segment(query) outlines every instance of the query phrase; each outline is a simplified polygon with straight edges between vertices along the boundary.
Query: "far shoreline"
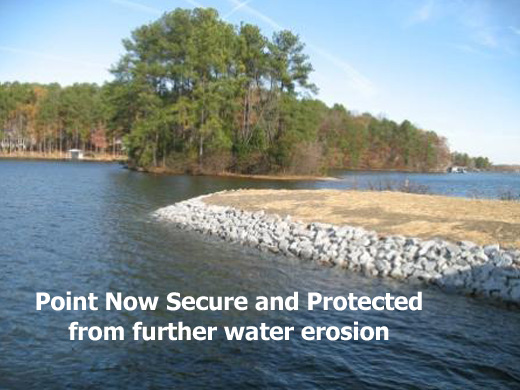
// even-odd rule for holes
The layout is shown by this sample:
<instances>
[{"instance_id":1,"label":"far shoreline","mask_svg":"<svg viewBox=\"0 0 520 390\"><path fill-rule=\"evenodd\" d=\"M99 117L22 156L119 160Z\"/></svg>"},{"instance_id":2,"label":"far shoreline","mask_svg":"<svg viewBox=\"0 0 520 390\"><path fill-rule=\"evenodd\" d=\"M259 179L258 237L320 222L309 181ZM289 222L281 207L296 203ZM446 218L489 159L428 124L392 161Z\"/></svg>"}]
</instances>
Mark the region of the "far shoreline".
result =
<instances>
[{"instance_id":1,"label":"far shoreline","mask_svg":"<svg viewBox=\"0 0 520 390\"><path fill-rule=\"evenodd\" d=\"M330 168L331 175L278 174L280 173L253 174L237 173L227 171L219 172L206 172L194 173L163 167L142 167L129 164L128 157L123 155L101 154L95 154L92 156L86 156L79 160L75 160L68 157L66 153L44 153L36 152L10 153L0 152L0 160L19 160L42 161L59 161L68 162L72 161L93 162L112 162L124 164L125 168L133 171L158 175L181 175L244 179L272 181L337 181L341 179L334 176L334 172L350 172L354 174L360 172L387 173L420 174L447 174L448 172L440 170L425 171L408 169L380 168ZM493 169L474 171L470 171L467 173L517 173L516 165L500 165ZM500 167L503 169L495 169Z\"/></svg>"},{"instance_id":2,"label":"far shoreline","mask_svg":"<svg viewBox=\"0 0 520 390\"><path fill-rule=\"evenodd\" d=\"M17 160L40 161L59 161L68 162L72 161L76 162L80 161L91 162L127 162L127 156L115 156L111 154L96 154L92 156L86 156L79 160L72 159L66 155L68 153L52 153L54 154L35 152L13 153L4 153L0 152L0 160Z\"/></svg>"},{"instance_id":3,"label":"far shoreline","mask_svg":"<svg viewBox=\"0 0 520 390\"><path fill-rule=\"evenodd\" d=\"M137 167L126 165L126 168L133 171L159 175L170 175L174 176L179 175L186 175L196 177L198 176L203 177L215 177L220 178L243 179L261 180L270 181L336 181L341 179L329 176L303 175L289 175L267 174L244 174L229 172L219 172L213 173L209 172L193 173L183 172L161 167L147 168Z\"/></svg>"}]
</instances>

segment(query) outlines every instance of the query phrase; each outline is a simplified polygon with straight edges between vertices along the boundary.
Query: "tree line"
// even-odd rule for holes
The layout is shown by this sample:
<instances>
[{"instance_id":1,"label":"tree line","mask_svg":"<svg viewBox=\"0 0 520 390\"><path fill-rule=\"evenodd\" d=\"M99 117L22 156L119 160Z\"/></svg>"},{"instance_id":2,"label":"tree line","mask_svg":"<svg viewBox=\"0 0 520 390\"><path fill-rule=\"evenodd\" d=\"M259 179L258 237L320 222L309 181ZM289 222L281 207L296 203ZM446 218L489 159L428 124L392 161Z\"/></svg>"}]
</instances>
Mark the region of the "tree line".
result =
<instances>
[{"instance_id":1,"label":"tree line","mask_svg":"<svg viewBox=\"0 0 520 390\"><path fill-rule=\"evenodd\" d=\"M319 173L329 168L374 169L400 169L424 171L445 169L453 160L445 139L434 132L421 129L406 120L400 123L367 114L355 114L339 104L331 107L314 98L318 88L308 80L313 69L305 50L305 46L298 36L287 30L274 33L271 38L265 37L257 26L249 24L233 25L222 20L214 9L198 9L191 10L177 9L164 15L152 23L139 27L123 43L126 52L112 70L115 79L101 86L93 84L76 84L69 86L10 83L0 84L0 124L4 130L3 139L19 136L28 150L62 151L72 147L95 151L113 151L121 139L131 165L152 169L158 167L191 173L225 171L245 173L287 173L302 174Z\"/></svg>"},{"instance_id":2,"label":"tree line","mask_svg":"<svg viewBox=\"0 0 520 390\"><path fill-rule=\"evenodd\" d=\"M45 154L63 153L70 149L75 148L87 151L107 153L121 153L121 146L118 141L120 136L114 129L109 127L111 114L108 102L106 85L102 87L95 84L84 83L63 87L56 83L45 85L33 83L0 83L0 150L4 153L37 152Z\"/></svg>"},{"instance_id":3,"label":"tree line","mask_svg":"<svg viewBox=\"0 0 520 390\"><path fill-rule=\"evenodd\" d=\"M479 157L471 157L466 153L454 152L452 154L452 164L456 166L461 166L466 167L470 169L487 170L491 168L493 164L491 162L487 157L477 156Z\"/></svg>"}]
</instances>

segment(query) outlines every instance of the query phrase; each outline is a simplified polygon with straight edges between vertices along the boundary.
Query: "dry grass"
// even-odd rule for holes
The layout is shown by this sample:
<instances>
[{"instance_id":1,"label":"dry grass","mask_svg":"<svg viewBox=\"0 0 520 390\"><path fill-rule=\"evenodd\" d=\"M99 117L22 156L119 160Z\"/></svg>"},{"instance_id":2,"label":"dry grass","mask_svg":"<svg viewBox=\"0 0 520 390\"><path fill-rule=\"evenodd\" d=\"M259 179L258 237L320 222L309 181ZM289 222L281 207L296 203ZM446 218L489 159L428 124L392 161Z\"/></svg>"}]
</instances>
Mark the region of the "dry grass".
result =
<instances>
[{"instance_id":1,"label":"dry grass","mask_svg":"<svg viewBox=\"0 0 520 390\"><path fill-rule=\"evenodd\" d=\"M242 209L254 211L260 210L281 215L291 215L294 219L306 222L321 222L359 226L376 231L381 234L398 234L428 238L438 237L452 241L467 240L480 244L499 243L505 247L520 248L520 203L509 201L470 199L430 195L424 195L395 192L320 190L243 190L234 192L213 195L205 199L207 203L231 206Z\"/></svg>"}]
</instances>

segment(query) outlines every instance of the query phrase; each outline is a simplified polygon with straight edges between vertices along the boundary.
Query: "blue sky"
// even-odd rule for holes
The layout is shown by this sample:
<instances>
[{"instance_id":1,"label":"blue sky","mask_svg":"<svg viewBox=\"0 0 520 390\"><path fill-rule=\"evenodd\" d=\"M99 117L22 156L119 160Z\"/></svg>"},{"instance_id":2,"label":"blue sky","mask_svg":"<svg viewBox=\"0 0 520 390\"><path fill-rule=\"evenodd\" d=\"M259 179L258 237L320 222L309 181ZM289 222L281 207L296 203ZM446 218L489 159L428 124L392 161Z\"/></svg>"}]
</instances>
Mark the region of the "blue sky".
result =
<instances>
[{"instance_id":1,"label":"blue sky","mask_svg":"<svg viewBox=\"0 0 520 390\"><path fill-rule=\"evenodd\" d=\"M319 98L330 104L340 102L350 110L382 115L397 121L408 119L422 128L432 130L447 137L452 149L489 157L496 163L520 163L520 0L356 0L248 0L0 0L0 81L30 81L46 83L56 81L66 85L76 82L103 82L111 78L108 68L117 61L122 52L121 40L129 35L132 29L157 18L164 12L179 7L203 6L216 8L225 19L236 24L243 21L258 24L269 37L275 30L287 28L300 35L305 43L315 69L313 80L320 88Z\"/></svg>"}]
</instances>

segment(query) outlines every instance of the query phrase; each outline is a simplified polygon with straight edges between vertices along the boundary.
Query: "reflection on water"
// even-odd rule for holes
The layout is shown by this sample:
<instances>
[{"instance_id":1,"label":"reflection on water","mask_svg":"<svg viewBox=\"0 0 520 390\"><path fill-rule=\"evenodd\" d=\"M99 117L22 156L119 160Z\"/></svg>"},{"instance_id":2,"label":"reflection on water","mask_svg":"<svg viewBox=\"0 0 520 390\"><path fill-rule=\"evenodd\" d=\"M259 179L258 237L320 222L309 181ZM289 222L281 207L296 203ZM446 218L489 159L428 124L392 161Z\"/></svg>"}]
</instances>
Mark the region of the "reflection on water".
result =
<instances>
[{"instance_id":1,"label":"reflection on water","mask_svg":"<svg viewBox=\"0 0 520 390\"><path fill-rule=\"evenodd\" d=\"M432 287L424 290L424 311L411 313L314 311L282 312L169 312L165 310L166 294L175 290L185 295L244 295L252 299L258 295L288 295L299 290L302 300L310 290L327 295L345 295L349 292L367 295L390 293L404 295L417 293L413 287L380 279L369 279L337 269L328 269L298 260L269 255L188 232L183 232L149 217L152 211L173 202L206 193L232 188L256 187L303 188L346 186L340 182L270 182L183 176L155 176L132 172L111 164L0 161L0 299L0 388L166 388L183 387L200 388L206 385L219 388L251 387L262 388L291 387L304 388L415 388L512 388L520 384L520 341L517 336L520 325L520 312L473 299L441 293ZM372 326L389 326L390 342L304 342L297 337L285 342L228 342L219 337L210 342L114 342L68 341L68 324L76 320L83 326L123 325L128 331L136 320L153 327L181 321L190 326L259 325L262 321L269 325L294 326L297 330L306 325L349 325L354 321ZM58 295L71 291L76 295L117 291L130 295L160 296L159 309L153 312L38 312L34 311L36 290Z\"/></svg>"}]
</instances>

